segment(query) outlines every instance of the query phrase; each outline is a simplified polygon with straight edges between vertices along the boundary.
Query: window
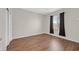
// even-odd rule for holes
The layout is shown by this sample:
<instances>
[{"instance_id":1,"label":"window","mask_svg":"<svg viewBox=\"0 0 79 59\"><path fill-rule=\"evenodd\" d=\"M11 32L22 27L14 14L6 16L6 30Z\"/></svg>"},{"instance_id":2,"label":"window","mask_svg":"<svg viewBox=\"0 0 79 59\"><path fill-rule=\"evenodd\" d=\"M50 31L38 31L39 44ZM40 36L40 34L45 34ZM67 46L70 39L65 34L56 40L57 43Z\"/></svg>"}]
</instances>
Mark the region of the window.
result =
<instances>
[{"instance_id":1,"label":"window","mask_svg":"<svg viewBox=\"0 0 79 59\"><path fill-rule=\"evenodd\" d=\"M59 15L54 15L53 18L53 24L54 30L54 34L59 35L59 26L60 20Z\"/></svg>"}]
</instances>

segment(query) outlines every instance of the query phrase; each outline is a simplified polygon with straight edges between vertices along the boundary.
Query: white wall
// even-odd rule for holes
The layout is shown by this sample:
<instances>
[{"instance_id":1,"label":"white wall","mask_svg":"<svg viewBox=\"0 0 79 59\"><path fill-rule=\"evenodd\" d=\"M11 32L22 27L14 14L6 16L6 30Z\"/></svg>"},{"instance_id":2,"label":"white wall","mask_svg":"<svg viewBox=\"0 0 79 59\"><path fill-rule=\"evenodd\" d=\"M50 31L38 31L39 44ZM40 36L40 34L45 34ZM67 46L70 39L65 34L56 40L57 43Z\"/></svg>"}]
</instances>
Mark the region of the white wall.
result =
<instances>
[{"instance_id":1,"label":"white wall","mask_svg":"<svg viewBox=\"0 0 79 59\"><path fill-rule=\"evenodd\" d=\"M2 48L2 42L1 44L2 40L1 42L2 38L2 14L1 16L2 13L0 8L0 51Z\"/></svg>"},{"instance_id":2,"label":"white wall","mask_svg":"<svg viewBox=\"0 0 79 59\"><path fill-rule=\"evenodd\" d=\"M13 38L17 38L29 36L38 34L42 33L42 25L43 15L33 13L25 10L19 9L12 9L12 32L13 32L12 36Z\"/></svg>"},{"instance_id":3,"label":"white wall","mask_svg":"<svg viewBox=\"0 0 79 59\"><path fill-rule=\"evenodd\" d=\"M50 26L49 28L50 24L50 15L56 15L62 12L65 12L65 25L66 37L74 41L78 41L79 43L79 25L78 27L79 23L79 9L77 8L78 9L72 8L74 9L68 8L64 9L62 9L53 13L46 15L46 18L42 21L46 21L43 23L44 27L43 25L43 30L45 33L49 33L50 31Z\"/></svg>"},{"instance_id":4,"label":"white wall","mask_svg":"<svg viewBox=\"0 0 79 59\"><path fill-rule=\"evenodd\" d=\"M1 24L2 22L1 33L1 38L2 40L0 42L0 50L6 50L8 38L8 26L7 28L8 24L7 13L6 8L1 8L0 11L0 17L1 15L0 19L2 20Z\"/></svg>"},{"instance_id":5,"label":"white wall","mask_svg":"<svg viewBox=\"0 0 79 59\"><path fill-rule=\"evenodd\" d=\"M1 38L2 34L1 36L2 30L2 13L0 8L0 40Z\"/></svg>"},{"instance_id":6,"label":"white wall","mask_svg":"<svg viewBox=\"0 0 79 59\"><path fill-rule=\"evenodd\" d=\"M79 41L79 8L75 9L70 9L71 13L70 11L71 15L70 13L71 16L70 23L70 31L71 39L78 41ZM69 20L69 19L68 18L68 20Z\"/></svg>"}]
</instances>

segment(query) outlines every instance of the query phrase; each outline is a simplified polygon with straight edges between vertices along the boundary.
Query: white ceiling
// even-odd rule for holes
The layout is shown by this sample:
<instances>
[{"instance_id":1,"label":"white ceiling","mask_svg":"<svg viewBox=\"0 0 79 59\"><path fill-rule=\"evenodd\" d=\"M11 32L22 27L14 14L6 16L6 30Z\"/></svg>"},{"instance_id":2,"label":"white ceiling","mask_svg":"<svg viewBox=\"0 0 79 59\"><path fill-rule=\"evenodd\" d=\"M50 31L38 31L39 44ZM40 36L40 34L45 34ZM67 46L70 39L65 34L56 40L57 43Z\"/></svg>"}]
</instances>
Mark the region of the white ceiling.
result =
<instances>
[{"instance_id":1,"label":"white ceiling","mask_svg":"<svg viewBox=\"0 0 79 59\"><path fill-rule=\"evenodd\" d=\"M54 12L62 8L22 8L25 10L30 11L36 13L45 15L46 14L50 14L48 13Z\"/></svg>"}]
</instances>

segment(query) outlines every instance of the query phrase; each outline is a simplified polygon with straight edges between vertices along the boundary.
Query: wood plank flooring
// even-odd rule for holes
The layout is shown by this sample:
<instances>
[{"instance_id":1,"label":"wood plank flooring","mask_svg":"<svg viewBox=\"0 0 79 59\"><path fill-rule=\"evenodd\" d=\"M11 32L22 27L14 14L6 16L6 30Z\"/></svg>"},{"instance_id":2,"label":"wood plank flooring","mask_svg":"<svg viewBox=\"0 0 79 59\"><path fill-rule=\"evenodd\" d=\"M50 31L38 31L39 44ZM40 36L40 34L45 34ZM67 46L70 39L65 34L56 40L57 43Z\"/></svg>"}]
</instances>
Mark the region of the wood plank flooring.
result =
<instances>
[{"instance_id":1,"label":"wood plank flooring","mask_svg":"<svg viewBox=\"0 0 79 59\"><path fill-rule=\"evenodd\" d=\"M32 36L28 37L25 37L17 39L12 40L8 46L7 47L7 51L79 51L79 43L78 43L64 39L53 36L46 34L41 34L39 35Z\"/></svg>"}]
</instances>

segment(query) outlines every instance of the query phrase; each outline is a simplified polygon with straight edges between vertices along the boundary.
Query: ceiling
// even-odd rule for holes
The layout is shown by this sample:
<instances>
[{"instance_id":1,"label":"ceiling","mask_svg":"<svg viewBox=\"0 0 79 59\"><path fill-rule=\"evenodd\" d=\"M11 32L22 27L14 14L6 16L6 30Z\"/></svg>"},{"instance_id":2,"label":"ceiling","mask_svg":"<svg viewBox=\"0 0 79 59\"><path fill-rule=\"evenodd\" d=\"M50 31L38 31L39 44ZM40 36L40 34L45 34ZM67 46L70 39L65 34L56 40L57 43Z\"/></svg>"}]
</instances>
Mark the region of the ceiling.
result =
<instances>
[{"instance_id":1,"label":"ceiling","mask_svg":"<svg viewBox=\"0 0 79 59\"><path fill-rule=\"evenodd\" d=\"M36 13L45 15L46 14L50 14L48 13L54 12L62 8L22 8L25 10Z\"/></svg>"}]
</instances>

